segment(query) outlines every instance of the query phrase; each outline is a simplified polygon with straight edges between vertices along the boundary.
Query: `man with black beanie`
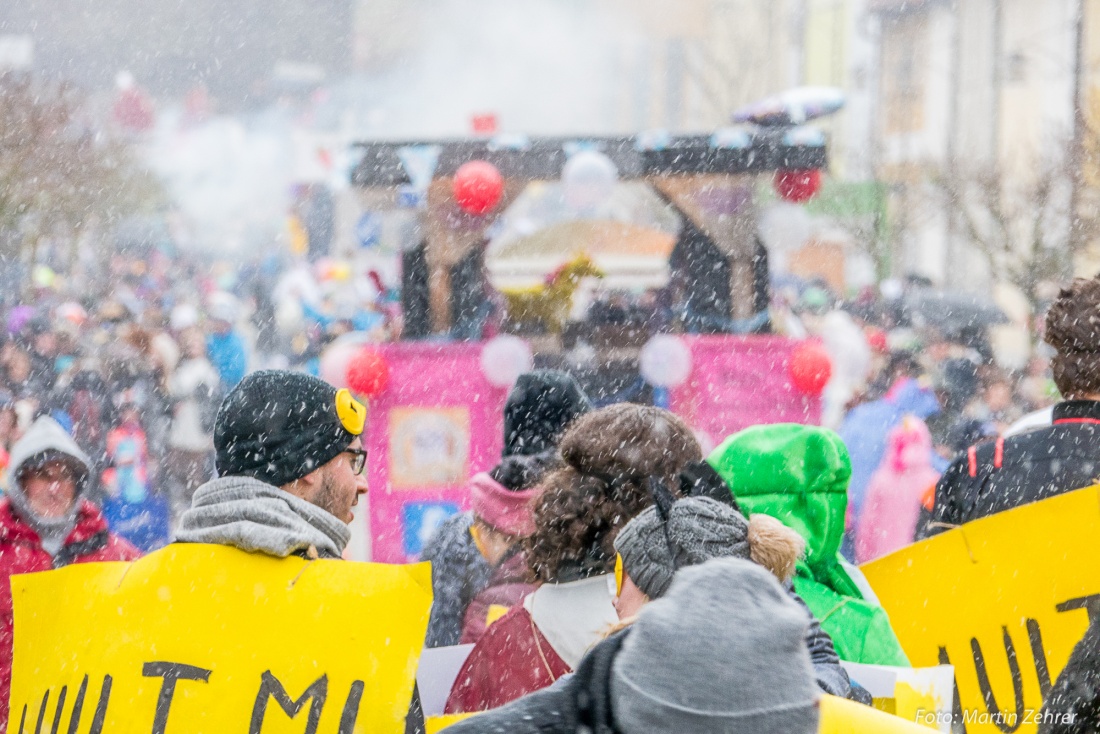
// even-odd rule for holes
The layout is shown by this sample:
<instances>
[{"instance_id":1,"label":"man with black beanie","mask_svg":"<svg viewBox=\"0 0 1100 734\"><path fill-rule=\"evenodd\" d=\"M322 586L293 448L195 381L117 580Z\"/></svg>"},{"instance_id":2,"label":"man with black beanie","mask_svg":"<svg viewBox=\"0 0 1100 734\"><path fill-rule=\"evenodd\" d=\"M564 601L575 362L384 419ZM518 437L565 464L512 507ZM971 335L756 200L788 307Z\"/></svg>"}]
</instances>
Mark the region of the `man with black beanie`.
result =
<instances>
[{"instance_id":1,"label":"man with black beanie","mask_svg":"<svg viewBox=\"0 0 1100 734\"><path fill-rule=\"evenodd\" d=\"M338 389L314 376L282 370L264 370L245 376L223 401L215 421L214 439L218 477L196 489L191 508L182 516L176 542L221 544L278 557L299 556L311 559L340 559L350 538L349 522L359 497L368 491L365 473L367 453L362 442L367 410L345 389ZM406 734L422 734L425 720L416 688L406 722Z\"/></svg>"},{"instance_id":2,"label":"man with black beanie","mask_svg":"<svg viewBox=\"0 0 1100 734\"><path fill-rule=\"evenodd\" d=\"M191 508L181 518L176 541L220 544L279 557L340 558L350 538L349 523L359 496L366 493L365 458L361 437L367 410L345 389L340 390L315 377L294 372L270 370L250 374L226 397L217 415L214 432L218 477L196 489Z\"/></svg>"}]
</instances>

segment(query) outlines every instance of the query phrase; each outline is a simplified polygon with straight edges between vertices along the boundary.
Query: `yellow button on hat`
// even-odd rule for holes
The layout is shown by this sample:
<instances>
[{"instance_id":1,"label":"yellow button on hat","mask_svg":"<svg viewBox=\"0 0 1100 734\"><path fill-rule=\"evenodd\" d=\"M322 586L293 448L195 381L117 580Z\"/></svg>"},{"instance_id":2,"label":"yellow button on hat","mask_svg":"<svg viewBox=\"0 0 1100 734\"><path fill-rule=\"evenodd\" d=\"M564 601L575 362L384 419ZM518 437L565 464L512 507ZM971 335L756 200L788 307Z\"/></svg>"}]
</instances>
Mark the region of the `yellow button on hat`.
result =
<instances>
[{"instance_id":1,"label":"yellow button on hat","mask_svg":"<svg viewBox=\"0 0 1100 734\"><path fill-rule=\"evenodd\" d=\"M365 427L366 415L366 409L364 405L356 400L348 389L344 388L337 391L335 399L337 414L344 428L354 435L361 435Z\"/></svg>"}]
</instances>

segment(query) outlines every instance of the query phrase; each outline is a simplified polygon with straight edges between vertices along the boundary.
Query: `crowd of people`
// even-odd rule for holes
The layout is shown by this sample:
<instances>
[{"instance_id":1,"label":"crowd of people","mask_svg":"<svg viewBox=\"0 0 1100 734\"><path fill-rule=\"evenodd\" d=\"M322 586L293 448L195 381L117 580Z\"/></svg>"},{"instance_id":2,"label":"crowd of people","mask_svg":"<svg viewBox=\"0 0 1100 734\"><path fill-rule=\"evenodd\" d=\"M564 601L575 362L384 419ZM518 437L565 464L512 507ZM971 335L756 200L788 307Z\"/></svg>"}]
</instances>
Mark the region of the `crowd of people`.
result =
<instances>
[{"instance_id":1,"label":"crowd of people","mask_svg":"<svg viewBox=\"0 0 1100 734\"><path fill-rule=\"evenodd\" d=\"M445 702L448 713L479 713L454 731L815 731L822 693L870 705L870 694L848 675L841 661L897 666L910 664L872 589L855 565L962 523L1093 483L1100 419L1100 279L1074 281L1054 300L1044 323L1053 391L1038 365L1016 381L995 367L982 343L941 338L918 350L896 348L869 310L827 309L815 315L837 327L821 336L858 331L871 354L860 378L832 388L846 400L832 427L789 424L750 426L706 451L687 423L663 408L622 402L597 408L570 374L545 369L520 376L505 403L502 460L469 481L472 510L445 521L422 554L433 563L433 601L426 646L473 645ZM0 422L5 498L0 501L0 572L9 575L91 561L133 559L170 541L214 543L274 556L340 559L348 543L352 508L365 491L364 409L350 393L309 374L310 348L287 353L279 328L264 337L264 314L280 308L248 296L257 282L302 283L301 274L255 269L254 278L231 283L168 280L168 267L135 268L118 262L112 300L76 304L60 286L37 293L34 307L9 306L0 369L5 394ZM1100 642L1098 626L1091 630L1054 687L1050 705L1087 714L1100 698L1089 667ZM10 588L4 584L0 633L0 700L7 701L13 636ZM356 320L319 313L307 320L305 339L320 346ZM424 729L415 691L407 723L411 732Z\"/></svg>"},{"instance_id":2,"label":"crowd of people","mask_svg":"<svg viewBox=\"0 0 1100 734\"><path fill-rule=\"evenodd\" d=\"M168 544L197 487L214 476L214 421L223 398L250 371L266 367L289 368L317 374L323 345L351 330L376 329L381 340L392 314L385 313L384 287L373 273L355 279L325 261L312 265L266 260L237 271L224 264L206 265L196 259L152 249L141 258L115 257L97 276L78 270L68 276L35 277L31 291L0 306L0 477L11 467L12 448L40 416L50 416L71 435L88 460L87 497L99 506L112 528L144 552ZM352 303L341 293L368 291Z\"/></svg>"},{"instance_id":3,"label":"crowd of people","mask_svg":"<svg viewBox=\"0 0 1100 734\"><path fill-rule=\"evenodd\" d=\"M528 374L506 405L505 451L500 465L471 483L472 497L483 495L486 480L517 464L539 467L522 482L491 482L495 501L475 500L472 512L454 519L427 548L437 596L450 602L432 613L429 644L473 643L446 704L448 713L487 712L456 726L454 731L815 731L817 712L813 702L822 692L870 704L870 694L848 676L840 661L896 666L910 665L886 614L857 567L840 552L845 544L859 562L881 556L921 538L987 515L1095 483L1095 442L1100 436L1100 279L1074 281L1051 305L1045 324L1054 382L1062 400L1024 405L1024 409L1051 410L1016 428L1009 382L976 355L952 356L928 369L913 352L885 354L881 372L868 372L867 400L854 400L836 432L826 427L786 424L751 427L728 437L705 456L692 431L674 415L656 407L621 404L593 410L567 374ZM1091 626L1048 701L1050 731L1092 731L1100 690L1094 676L1100 624ZM446 559L461 545L475 558L476 574L448 565ZM874 451L857 504L857 454ZM518 432L540 436L528 446L513 439ZM867 447L871 426L878 426L877 446ZM963 375L972 400L953 382ZM962 432L955 446L945 437ZM499 607L475 600L500 599Z\"/></svg>"}]
</instances>

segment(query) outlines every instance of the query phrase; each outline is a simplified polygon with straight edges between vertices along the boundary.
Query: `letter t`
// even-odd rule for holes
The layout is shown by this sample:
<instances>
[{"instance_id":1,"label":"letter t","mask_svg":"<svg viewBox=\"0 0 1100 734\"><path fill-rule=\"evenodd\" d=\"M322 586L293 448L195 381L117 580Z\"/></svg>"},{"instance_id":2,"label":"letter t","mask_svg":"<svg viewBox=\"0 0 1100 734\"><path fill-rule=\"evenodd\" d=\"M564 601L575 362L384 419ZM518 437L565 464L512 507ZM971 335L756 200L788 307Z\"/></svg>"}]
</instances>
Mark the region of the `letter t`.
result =
<instances>
[{"instance_id":1,"label":"letter t","mask_svg":"<svg viewBox=\"0 0 1100 734\"><path fill-rule=\"evenodd\" d=\"M150 662L143 665L143 677L163 677L163 682L157 702L152 730L152 734L165 734L170 707L174 696L177 680L187 680L207 682L212 671L207 669L180 663L166 662Z\"/></svg>"}]
</instances>

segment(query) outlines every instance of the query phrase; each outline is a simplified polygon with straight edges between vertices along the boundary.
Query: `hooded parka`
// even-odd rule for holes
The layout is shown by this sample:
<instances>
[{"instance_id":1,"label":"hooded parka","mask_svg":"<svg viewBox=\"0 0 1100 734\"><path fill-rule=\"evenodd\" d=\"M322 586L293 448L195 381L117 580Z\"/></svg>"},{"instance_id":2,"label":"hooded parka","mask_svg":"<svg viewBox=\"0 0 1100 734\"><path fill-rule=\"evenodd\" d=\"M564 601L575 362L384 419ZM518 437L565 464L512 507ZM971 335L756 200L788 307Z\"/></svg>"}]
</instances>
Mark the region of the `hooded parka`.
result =
<instances>
[{"instance_id":1,"label":"hooded parka","mask_svg":"<svg viewBox=\"0 0 1100 734\"><path fill-rule=\"evenodd\" d=\"M837 653L843 661L908 667L909 663L882 607L866 597L855 577L859 571L843 563L838 551L843 538L851 464L845 445L838 435L824 428L794 424L777 424L750 428L726 438L709 456L707 460L731 488L739 506L749 516L757 512L773 516L801 534L806 541L805 557L798 563L793 587L832 639Z\"/></svg>"},{"instance_id":2,"label":"hooded parka","mask_svg":"<svg viewBox=\"0 0 1100 734\"><path fill-rule=\"evenodd\" d=\"M98 507L83 497L92 469L90 460L58 423L48 416L38 419L12 449L8 482L9 496L0 501L0 635L0 732L7 727L13 648L13 606L10 579L12 575L45 571L77 563L136 560L142 554L125 540L109 532L107 523ZM84 469L78 481L76 498L68 515L55 521L35 517L29 508L19 480L21 469L30 462L38 462L45 457L58 458ZM41 534L47 529L59 540L59 547L47 549Z\"/></svg>"}]
</instances>

